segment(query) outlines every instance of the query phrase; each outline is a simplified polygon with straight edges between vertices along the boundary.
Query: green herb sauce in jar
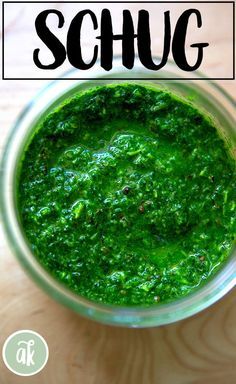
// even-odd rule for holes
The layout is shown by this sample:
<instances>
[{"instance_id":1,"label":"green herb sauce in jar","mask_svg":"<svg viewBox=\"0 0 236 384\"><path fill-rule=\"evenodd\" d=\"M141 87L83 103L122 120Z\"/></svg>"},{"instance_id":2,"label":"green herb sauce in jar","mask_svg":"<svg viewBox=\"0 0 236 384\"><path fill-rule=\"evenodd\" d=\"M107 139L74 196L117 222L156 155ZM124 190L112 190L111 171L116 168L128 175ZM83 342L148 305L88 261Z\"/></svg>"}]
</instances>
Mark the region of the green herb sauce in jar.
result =
<instances>
[{"instance_id":1,"label":"green herb sauce in jar","mask_svg":"<svg viewBox=\"0 0 236 384\"><path fill-rule=\"evenodd\" d=\"M48 114L37 130L25 151L20 166L18 188L18 207L23 227L33 253L44 267L56 278L76 293L94 301L122 305L148 305L173 301L193 291L211 277L227 259L233 246L235 231L235 192L236 188L235 161L230 156L211 119L192 104L166 91L149 86L128 83L97 87L76 95Z\"/></svg>"}]
</instances>

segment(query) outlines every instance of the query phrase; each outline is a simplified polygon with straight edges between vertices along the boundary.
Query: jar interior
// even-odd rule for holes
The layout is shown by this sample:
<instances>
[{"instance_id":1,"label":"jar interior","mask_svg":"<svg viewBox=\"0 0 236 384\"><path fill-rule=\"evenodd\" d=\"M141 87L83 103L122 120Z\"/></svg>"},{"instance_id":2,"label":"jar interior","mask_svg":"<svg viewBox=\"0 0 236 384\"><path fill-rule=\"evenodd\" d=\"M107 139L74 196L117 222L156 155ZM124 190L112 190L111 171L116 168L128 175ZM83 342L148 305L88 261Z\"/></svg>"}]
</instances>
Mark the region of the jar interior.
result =
<instances>
[{"instance_id":1,"label":"jar interior","mask_svg":"<svg viewBox=\"0 0 236 384\"><path fill-rule=\"evenodd\" d=\"M76 304L81 298L73 295L70 291L66 293L67 299L61 300L61 295L68 291L66 287L61 287L61 293L53 294L58 299L79 312L104 322L135 326L150 326L175 321L178 317L174 315L170 315L171 308L179 304L179 318L185 317L196 312L208 302L204 300L196 311L197 305L195 303L198 292L203 292L205 286L201 286L187 298L179 299L174 303L168 304L162 304L149 309L156 314L148 313L149 308L126 308L124 309L113 306L100 305L96 303L95 308L89 301L82 299L81 303ZM56 91L48 104L44 104L44 108L35 111L28 127L18 133L16 152L14 156L14 163L11 164L11 186L10 191L12 202L17 224L26 244L27 242L21 223L18 209L16 189L19 178L21 160L26 149L40 124L48 113L76 93L80 92L95 86L102 85L115 82L108 79L104 79L95 83L90 81L70 85L57 94ZM169 90L191 101L205 113L209 114L214 121L219 133L225 141L230 152L235 158L235 148L236 138L233 118L217 99L214 95L208 93L197 84L191 81L183 82L176 81L164 83L158 79L149 83L156 87L161 87ZM210 287L210 283L214 283L218 275L222 275L223 271L231 261L236 260L233 251L228 260L222 265L220 270L204 284ZM56 285L50 287L49 291L58 290L58 282L51 282ZM184 303L186 299L191 310L187 313ZM160 314L159 321L157 319L162 307L166 316ZM99 307L103 311L109 310L107 315L101 314ZM33 106L37 107L37 98L33 102ZM151 320L147 321L147 316L154 316ZM128 310L123 317L122 310ZM147 84L145 80L136 82ZM117 84L126 80L117 80ZM74 298L70 302L68 295ZM40 273L41 267L36 274ZM145 315L139 311L144 311ZM34 257L29 250L32 258ZM85 310L80 308L84 306ZM122 74L118 73L118 77ZM7 162L7 154L5 158ZM181 314L181 307L183 311Z\"/></svg>"}]
</instances>

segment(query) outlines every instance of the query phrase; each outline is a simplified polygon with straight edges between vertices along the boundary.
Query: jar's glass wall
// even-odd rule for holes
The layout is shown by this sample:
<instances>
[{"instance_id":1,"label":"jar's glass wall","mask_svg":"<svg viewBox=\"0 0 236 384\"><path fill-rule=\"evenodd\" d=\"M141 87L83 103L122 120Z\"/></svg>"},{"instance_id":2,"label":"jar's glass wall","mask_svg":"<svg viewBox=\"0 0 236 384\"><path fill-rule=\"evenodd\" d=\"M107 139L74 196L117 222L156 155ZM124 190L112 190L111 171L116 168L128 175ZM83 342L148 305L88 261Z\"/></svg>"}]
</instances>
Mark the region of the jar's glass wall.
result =
<instances>
[{"instance_id":1,"label":"jar's glass wall","mask_svg":"<svg viewBox=\"0 0 236 384\"><path fill-rule=\"evenodd\" d=\"M12 247L19 260L34 280L53 297L74 310L93 319L107 323L128 326L137 326L142 327L166 324L189 316L200 311L213 303L221 297L235 285L236 277L236 258L234 250L228 261L214 278L195 292L188 296L173 303L160 305L147 308L136 307L125 308L93 303L79 296L74 294L52 278L40 265L31 253L20 226L17 212L15 190L19 160L25 147L33 134L39 123L50 110L75 93L95 86L110 83L108 74L104 80L92 81L78 81L70 80L53 82L38 95L20 116L13 128L7 144L5 150L1 168L1 206L5 228ZM219 129L227 141L231 143L231 146L235 146L236 134L234 122L234 108L232 100L218 87L212 83L205 81L177 81L165 82L160 80L157 72L156 79L152 81L152 86L164 87L190 99L202 109L213 116ZM137 77L144 77L148 75L145 70L141 69L137 73ZM116 77L123 76L122 70L117 66ZM170 73L173 65L168 64Z\"/></svg>"}]
</instances>

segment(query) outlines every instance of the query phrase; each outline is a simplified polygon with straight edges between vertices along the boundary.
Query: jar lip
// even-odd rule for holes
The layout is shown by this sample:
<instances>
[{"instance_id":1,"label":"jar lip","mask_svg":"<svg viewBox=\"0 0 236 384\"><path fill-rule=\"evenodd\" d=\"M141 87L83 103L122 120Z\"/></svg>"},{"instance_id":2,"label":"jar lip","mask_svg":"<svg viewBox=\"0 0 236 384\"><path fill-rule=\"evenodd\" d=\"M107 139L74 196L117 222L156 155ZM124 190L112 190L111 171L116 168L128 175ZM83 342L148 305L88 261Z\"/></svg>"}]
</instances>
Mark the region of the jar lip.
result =
<instances>
[{"instance_id":1,"label":"jar lip","mask_svg":"<svg viewBox=\"0 0 236 384\"><path fill-rule=\"evenodd\" d=\"M195 70L194 73L196 77L197 78L191 79L185 78L178 74L179 80L171 80L161 79L162 81L166 82L185 81L193 81L201 79L200 81L206 81L210 84L217 90L224 95L227 100L231 103L234 108L235 104L233 97L226 91L226 90L213 80L209 79L204 73L199 70ZM48 85L37 92L36 97L40 96L41 92L44 92L49 87L53 86L54 83L56 83L62 79L56 79L51 81L50 81ZM62 73L61 77L66 79L68 76L68 82L69 80L69 74L78 71L74 68L70 68ZM122 55L116 54L114 56L114 62L115 62L122 59ZM156 55L152 57L154 61L161 61L161 57L157 55ZM175 67L175 63L173 59L168 59L168 64L169 64ZM135 63L138 59L138 57L136 54L135 57ZM145 80L145 78L140 78L140 80ZM160 79L161 78L156 78L156 80L160 80ZM93 81L92 77L89 81ZM127 81L131 81L133 80L127 79ZM104 79L110 79L105 77L104 77ZM80 82L80 79L76 80ZM143 69L145 68L141 68L141 70ZM103 78L101 78L102 82ZM119 80L119 78L116 79Z\"/></svg>"},{"instance_id":2,"label":"jar lip","mask_svg":"<svg viewBox=\"0 0 236 384\"><path fill-rule=\"evenodd\" d=\"M18 144L15 142L20 129L25 125L25 133L30 130L30 125L23 121L27 116L50 89L57 85L60 80L54 80L41 90L22 112L13 127L8 138L1 161L0 176L0 206L5 230L10 244L16 256L25 269L29 274L49 295L83 315L105 323L127 326L131 326L144 327L167 324L190 316L198 312L212 304L219 299L235 286L236 280L236 261L235 254L231 256L227 262L217 274L200 288L184 297L169 303L150 306L122 306L112 305L94 302L74 293L51 276L40 264L30 250L19 227L13 202L13 192L12 183L13 169L16 165L15 160L16 160ZM228 102L234 105L233 98L217 84L212 81L207 82L212 86L226 98ZM70 72L74 69L65 72L64 76ZM109 76L103 79L109 81ZM64 91L71 89L65 87ZM205 77L201 73L200 77Z\"/></svg>"}]
</instances>

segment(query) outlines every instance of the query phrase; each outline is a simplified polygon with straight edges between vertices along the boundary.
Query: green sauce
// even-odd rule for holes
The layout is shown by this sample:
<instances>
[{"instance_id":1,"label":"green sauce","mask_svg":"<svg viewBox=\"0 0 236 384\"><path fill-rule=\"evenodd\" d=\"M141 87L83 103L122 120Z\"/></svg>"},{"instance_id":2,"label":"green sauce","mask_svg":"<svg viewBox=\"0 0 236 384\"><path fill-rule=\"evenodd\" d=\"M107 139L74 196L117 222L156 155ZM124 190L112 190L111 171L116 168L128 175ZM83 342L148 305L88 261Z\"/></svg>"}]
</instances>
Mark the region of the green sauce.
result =
<instances>
[{"instance_id":1,"label":"green sauce","mask_svg":"<svg viewBox=\"0 0 236 384\"><path fill-rule=\"evenodd\" d=\"M75 292L95 301L123 305L150 305L155 303L172 301L193 291L212 276L227 258L232 248L235 231L235 165L211 120L190 103L166 91L135 84L124 84L99 87L78 94L46 116L24 153L20 168L18 190L18 206L23 227L31 249L42 265L56 278Z\"/></svg>"}]
</instances>

